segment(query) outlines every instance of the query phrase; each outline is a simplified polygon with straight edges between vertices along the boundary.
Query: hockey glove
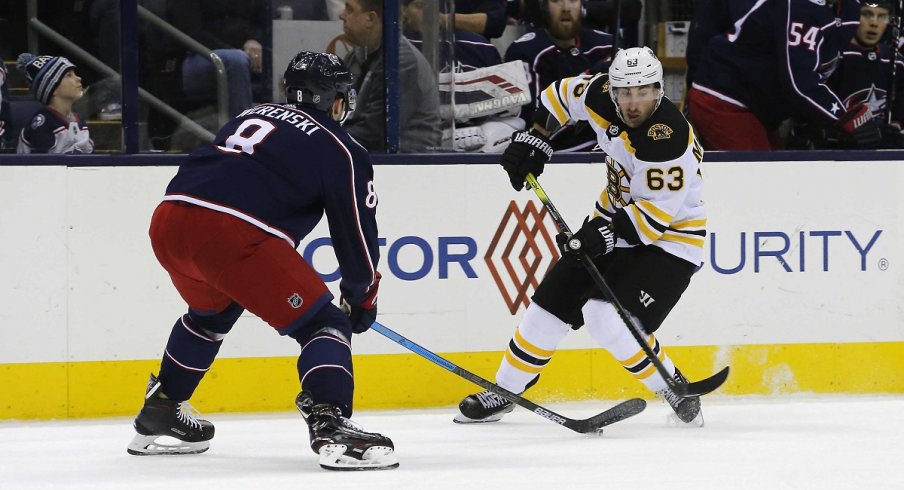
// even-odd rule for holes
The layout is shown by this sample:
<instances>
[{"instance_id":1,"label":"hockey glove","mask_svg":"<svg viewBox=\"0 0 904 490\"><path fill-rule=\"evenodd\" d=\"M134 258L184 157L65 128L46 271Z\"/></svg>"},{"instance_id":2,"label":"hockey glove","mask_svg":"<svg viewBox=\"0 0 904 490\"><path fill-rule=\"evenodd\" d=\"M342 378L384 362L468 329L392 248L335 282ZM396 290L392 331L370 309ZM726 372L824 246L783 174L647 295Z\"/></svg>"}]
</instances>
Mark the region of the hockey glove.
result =
<instances>
[{"instance_id":1,"label":"hockey glove","mask_svg":"<svg viewBox=\"0 0 904 490\"><path fill-rule=\"evenodd\" d=\"M502 154L501 164L509 176L512 187L517 191L523 189L527 174L531 173L536 177L542 174L544 166L551 156L553 152L550 142L545 136L527 131L517 131L512 134L512 141Z\"/></svg>"},{"instance_id":2,"label":"hockey glove","mask_svg":"<svg viewBox=\"0 0 904 490\"><path fill-rule=\"evenodd\" d=\"M580 257L585 253L592 258L610 253L614 248L616 240L616 235L612 223L601 217L591 219L585 218L583 225L577 232L570 236L564 233L557 234L556 240L563 255L570 254Z\"/></svg>"},{"instance_id":3,"label":"hockey glove","mask_svg":"<svg viewBox=\"0 0 904 490\"><path fill-rule=\"evenodd\" d=\"M345 297L340 298L340 308L349 318L352 325L352 329L353 333L358 334L365 332L369 329L376 319L377 315L377 297L378 289L381 278L381 274L377 270L374 282L365 298L360 304L354 305L350 305Z\"/></svg>"},{"instance_id":4,"label":"hockey glove","mask_svg":"<svg viewBox=\"0 0 904 490\"><path fill-rule=\"evenodd\" d=\"M857 146L861 148L874 148L878 147L882 140L882 135L879 126L873 118L872 113L867 105L863 104L857 104L850 108L838 121L838 126L853 139Z\"/></svg>"}]
</instances>

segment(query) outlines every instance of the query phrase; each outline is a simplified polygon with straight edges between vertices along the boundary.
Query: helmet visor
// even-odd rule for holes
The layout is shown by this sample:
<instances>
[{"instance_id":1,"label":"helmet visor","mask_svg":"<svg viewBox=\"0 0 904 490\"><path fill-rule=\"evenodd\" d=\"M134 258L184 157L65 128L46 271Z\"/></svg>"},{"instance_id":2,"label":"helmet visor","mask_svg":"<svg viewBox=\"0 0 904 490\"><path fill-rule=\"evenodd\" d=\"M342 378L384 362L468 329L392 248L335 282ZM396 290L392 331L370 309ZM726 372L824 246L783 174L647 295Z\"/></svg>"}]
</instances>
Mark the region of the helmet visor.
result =
<instances>
[{"instance_id":1,"label":"helmet visor","mask_svg":"<svg viewBox=\"0 0 904 490\"><path fill-rule=\"evenodd\" d=\"M649 84L638 87L615 87L611 89L613 92L613 99L620 104L624 104L656 101L660 95L660 89L653 84Z\"/></svg>"}]
</instances>

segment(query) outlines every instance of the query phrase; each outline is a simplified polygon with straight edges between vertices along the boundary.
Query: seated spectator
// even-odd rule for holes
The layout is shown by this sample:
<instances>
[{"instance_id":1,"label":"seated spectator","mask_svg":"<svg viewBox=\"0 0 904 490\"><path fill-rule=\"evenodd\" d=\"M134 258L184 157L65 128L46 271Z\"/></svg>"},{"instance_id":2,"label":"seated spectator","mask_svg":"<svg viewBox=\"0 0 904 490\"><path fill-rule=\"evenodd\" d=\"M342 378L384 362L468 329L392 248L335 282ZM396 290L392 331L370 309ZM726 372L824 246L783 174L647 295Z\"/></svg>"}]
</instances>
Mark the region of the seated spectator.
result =
<instances>
[{"instance_id":1,"label":"seated spectator","mask_svg":"<svg viewBox=\"0 0 904 490\"><path fill-rule=\"evenodd\" d=\"M642 7L642 0L585 0L581 12L583 25L591 29L603 31L614 34L617 26L621 27L622 34L619 48L636 46L638 42L638 26L641 15ZM537 27L543 26L543 11L548 0L524 0L524 8L519 12L522 23ZM617 10L620 16L617 21Z\"/></svg>"},{"instance_id":2,"label":"seated spectator","mask_svg":"<svg viewBox=\"0 0 904 490\"><path fill-rule=\"evenodd\" d=\"M552 83L564 78L582 74L594 74L607 71L613 55L613 35L582 27L580 0L543 0L543 26L533 29L510 45L505 54L505 61L522 60L528 74L532 103L522 107L520 115L529 128L532 123L533 114L538 102L538 94ZM564 127L552 136L553 147L560 151L588 151L596 146L596 135L588 125L582 123Z\"/></svg>"},{"instance_id":3,"label":"seated spectator","mask_svg":"<svg viewBox=\"0 0 904 490\"><path fill-rule=\"evenodd\" d=\"M506 0L454 0L455 10L453 25L456 31L466 31L480 34L489 39L497 38L502 35L507 23L507 17L506 13L507 7Z\"/></svg>"},{"instance_id":4,"label":"seated spectator","mask_svg":"<svg viewBox=\"0 0 904 490\"><path fill-rule=\"evenodd\" d=\"M6 85L7 75L4 60L0 57L0 151L10 146L6 143L12 136L9 97L7 83Z\"/></svg>"},{"instance_id":5,"label":"seated spectator","mask_svg":"<svg viewBox=\"0 0 904 490\"><path fill-rule=\"evenodd\" d=\"M845 111L843 102L825 82L836 66L842 50L847 48L859 22L859 0L838 0L832 4L807 0L775 0L767 3L758 2L737 21L732 32L710 38L706 56L696 71L695 80L688 92L689 116L705 148L713 150L743 150L766 151L784 148L778 129L781 123L790 117L799 118L821 128L835 128L849 135L862 148L876 147L881 139L880 129L869 115L869 107L860 103Z\"/></svg>"},{"instance_id":6,"label":"seated spectator","mask_svg":"<svg viewBox=\"0 0 904 490\"><path fill-rule=\"evenodd\" d=\"M842 100L846 111L863 103L868 107L873 118L882 130L883 138L879 148L904 148L904 136L901 131L904 120L904 58L885 37L893 9L891 2L867 0L860 6L860 24L848 47L842 53L841 62L828 81L828 85ZM793 136L809 140L809 145L799 140L794 142L796 147L831 148L853 148L857 142L836 131L828 132L801 124L794 127ZM893 80L891 65L894 56L898 72L897 80ZM894 101L888 97L893 81L896 85Z\"/></svg>"},{"instance_id":7,"label":"seated spectator","mask_svg":"<svg viewBox=\"0 0 904 490\"><path fill-rule=\"evenodd\" d=\"M68 154L73 153L93 153L94 144L90 137L87 124L72 109L73 103L84 95L81 80L75 72L76 66L64 57L36 56L29 53L23 53L18 57L17 64L18 69L23 71L35 97L44 107L39 110L21 132L17 150L19 154L38 153Z\"/></svg>"},{"instance_id":8,"label":"seated spectator","mask_svg":"<svg viewBox=\"0 0 904 490\"><path fill-rule=\"evenodd\" d=\"M344 126L350 134L369 151L386 151L385 79L382 44L383 9L382 0L346 0L346 8L341 15L346 38L355 48L349 55L346 61L355 76L354 87L357 91L357 107ZM400 130L400 152L418 152L433 151L439 147L441 135L438 111L439 99L435 76L422 54L404 36L399 39L399 86L403 93L399 107Z\"/></svg>"},{"instance_id":9,"label":"seated spectator","mask_svg":"<svg viewBox=\"0 0 904 490\"><path fill-rule=\"evenodd\" d=\"M480 34L467 31L458 30L453 33L454 45L455 71L469 71L479 68L496 65L502 63L498 49L485 37ZM403 0L403 4L401 18L403 35L418 49L422 51L423 12L425 0ZM440 65L446 66L450 50L447 43L443 43L440 47L441 57L444 61Z\"/></svg>"},{"instance_id":10,"label":"seated spectator","mask_svg":"<svg viewBox=\"0 0 904 490\"><path fill-rule=\"evenodd\" d=\"M267 10L263 0L250 0L239 2L225 2L217 0L180 0L177 5L171 4L168 11L171 23L222 58L227 73L229 102L228 107L229 115L234 116L253 104L253 77L259 82L263 67L263 50L262 46ZM184 96L189 100L209 103L215 101L217 90L215 70L213 63L205 57L191 51L182 62L182 79Z\"/></svg>"}]
</instances>

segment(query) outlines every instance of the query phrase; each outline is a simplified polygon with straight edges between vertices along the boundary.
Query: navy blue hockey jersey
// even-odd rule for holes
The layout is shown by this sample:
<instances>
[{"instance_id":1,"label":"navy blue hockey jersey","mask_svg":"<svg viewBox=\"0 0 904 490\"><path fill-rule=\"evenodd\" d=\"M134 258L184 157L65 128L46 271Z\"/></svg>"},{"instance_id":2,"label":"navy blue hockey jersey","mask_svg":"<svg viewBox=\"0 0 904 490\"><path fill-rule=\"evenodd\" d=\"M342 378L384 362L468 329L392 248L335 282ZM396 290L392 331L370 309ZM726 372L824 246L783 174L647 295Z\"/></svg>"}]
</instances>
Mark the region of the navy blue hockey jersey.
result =
<instances>
[{"instance_id":1,"label":"navy blue hockey jersey","mask_svg":"<svg viewBox=\"0 0 904 490\"><path fill-rule=\"evenodd\" d=\"M842 60L838 68L829 80L829 85L841 98L846 109L862 102L869 107L875 118L883 119L887 118L887 94L892 82L891 57L896 54L897 73L897 85L892 113L892 121L900 125L904 120L904 57L899 53L895 53L891 46L885 43L881 43L871 48L859 48L851 44L842 54Z\"/></svg>"},{"instance_id":2,"label":"navy blue hockey jersey","mask_svg":"<svg viewBox=\"0 0 904 490\"><path fill-rule=\"evenodd\" d=\"M21 154L40 153L63 154L88 154L94 151L94 143L90 136L88 126L76 113L72 112L73 120L69 120L63 115L48 106L44 106L32 117L27 126L20 131L17 153Z\"/></svg>"},{"instance_id":3,"label":"navy blue hockey jersey","mask_svg":"<svg viewBox=\"0 0 904 490\"><path fill-rule=\"evenodd\" d=\"M164 200L184 201L235 216L285 240L296 248L326 214L333 244L342 275L340 290L352 305L360 302L373 282L379 257L376 217L377 197L373 182L373 169L367 151L358 144L334 121L322 112L297 108L292 105L263 104L244 111L222 128L211 145L207 145L190 154L168 186Z\"/></svg>"},{"instance_id":4,"label":"navy blue hockey jersey","mask_svg":"<svg viewBox=\"0 0 904 490\"><path fill-rule=\"evenodd\" d=\"M826 127L835 123L844 112L842 101L825 83L839 62L841 51L847 47L859 23L860 0L839 0L833 8L824 0L758 0L735 24L731 32L711 39L706 57L697 71L694 87L728 102L748 109L755 114L767 129L773 129L792 114Z\"/></svg>"},{"instance_id":5,"label":"navy blue hockey jersey","mask_svg":"<svg viewBox=\"0 0 904 490\"><path fill-rule=\"evenodd\" d=\"M504 58L506 62L517 60L523 61L528 80L532 103L522 106L520 116L530 128L533 123L533 114L539 103L538 94L551 84L564 78L584 74L594 74L607 72L613 56L613 36L605 32L582 28L576 39L576 45L568 49L562 49L557 47L544 29L536 29L525 34L512 43L506 51ZM575 132L581 134L570 134L569 129L555 136L556 150L576 150L595 145L596 138L592 131L585 131L580 128Z\"/></svg>"}]
</instances>

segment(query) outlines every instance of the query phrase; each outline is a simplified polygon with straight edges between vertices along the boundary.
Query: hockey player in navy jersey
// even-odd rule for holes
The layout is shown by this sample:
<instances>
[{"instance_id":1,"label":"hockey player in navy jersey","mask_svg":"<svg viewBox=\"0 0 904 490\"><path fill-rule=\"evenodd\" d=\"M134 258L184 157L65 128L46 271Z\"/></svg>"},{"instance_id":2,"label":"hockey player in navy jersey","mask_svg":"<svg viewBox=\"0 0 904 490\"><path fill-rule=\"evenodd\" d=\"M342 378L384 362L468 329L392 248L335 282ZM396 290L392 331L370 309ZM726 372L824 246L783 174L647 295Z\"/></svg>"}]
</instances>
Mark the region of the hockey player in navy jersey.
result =
<instances>
[{"instance_id":1,"label":"hockey player in navy jersey","mask_svg":"<svg viewBox=\"0 0 904 490\"><path fill-rule=\"evenodd\" d=\"M840 60L842 50L848 46L860 19L860 0L771 0L755 2L735 23L731 32L710 39L705 57L695 73L695 79L688 93L689 114L706 148L718 150L770 150L783 148L778 132L779 125L790 117L805 119L820 127L835 128L847 134L862 148L876 147L881 138L879 128L872 119L866 105L858 104L846 110L841 99L826 83Z\"/></svg>"},{"instance_id":2,"label":"hockey player in navy jersey","mask_svg":"<svg viewBox=\"0 0 904 490\"><path fill-rule=\"evenodd\" d=\"M68 154L89 153L94 152L94 144L90 137L88 126L72 108L74 102L83 96L84 92L80 78L75 71L77 67L64 57L36 56L29 53L22 53L17 60L17 68L23 71L35 97L44 106L30 120L20 133L17 149L19 154L40 153Z\"/></svg>"},{"instance_id":3,"label":"hockey player in navy jersey","mask_svg":"<svg viewBox=\"0 0 904 490\"><path fill-rule=\"evenodd\" d=\"M212 423L194 417L186 403L212 364L224 338L246 308L280 333L301 344L297 367L301 391L294 402L309 426L311 448L320 456L320 465L328 469L384 469L398 466L390 438L366 431L351 422L354 383L351 352L351 334L365 332L376 318L380 275L376 268L379 256L375 215L378 202L369 155L339 125L356 107L351 73L336 55L301 51L289 64L285 73L287 104L262 104L242 112L219 131L213 143L190 154L170 183L151 221L150 236L155 254L188 306L188 312L176 321L167 343L158 376L150 377L144 404L134 423L137 433L127 451L137 455L198 453L207 450L215 431ZM314 269L294 250L325 214L342 276L340 307L332 303L333 297ZM169 446L158 439L167 434L179 441Z\"/></svg>"},{"instance_id":4,"label":"hockey player in navy jersey","mask_svg":"<svg viewBox=\"0 0 904 490\"><path fill-rule=\"evenodd\" d=\"M525 65L533 103L522 106L521 116L529 127L533 120L533 113L539 102L538 96L541 90L560 79L581 74L596 74L607 70L613 54L613 36L604 32L583 28L581 22L581 0L541 0L540 4L543 15L543 28L535 29L522 36L510 45L505 54L505 61L521 60ZM552 136L554 149L564 151L589 151L596 145L595 134L584 124L566 126Z\"/></svg>"},{"instance_id":5,"label":"hockey player in navy jersey","mask_svg":"<svg viewBox=\"0 0 904 490\"><path fill-rule=\"evenodd\" d=\"M900 132L904 121L904 58L886 38L893 11L892 2L865 0L861 6L860 24L849 45L844 50L838 67L827 82L843 101L846 110L863 104L868 107L871 115L881 129L883 137L879 148L904 148L904 135ZM856 142L835 131L829 132L811 125L799 125L794 132L795 136L802 136L817 148L847 148L856 147ZM896 95L892 108L888 106L888 96L892 83L896 83ZM897 67L896 81L892 79L892 59L894 55Z\"/></svg>"},{"instance_id":6,"label":"hockey player in navy jersey","mask_svg":"<svg viewBox=\"0 0 904 490\"><path fill-rule=\"evenodd\" d=\"M556 238L563 255L541 281L505 353L495 378L499 386L519 394L534 384L564 338L572 330L585 324L592 338L649 389L666 400L682 424L703 426L700 397L681 397L669 389L665 381L646 357L613 305L606 300L581 261L584 253L590 256L625 309L639 321L646 333L646 342L679 381L687 381L653 336L688 286L692 276L702 262L707 212L702 199L703 182L700 166L703 154L693 129L673 103L663 96L663 66L648 47L618 51L607 74L571 77L555 82L543 91L532 129L515 133L501 160L514 189L522 190L527 173L539 176L553 151L547 136L573 119L587 121L595 131L606 158L608 178L592 213L573 236L561 234ZM487 390L464 398L455 422L463 423L499 421L515 405Z\"/></svg>"}]
</instances>

